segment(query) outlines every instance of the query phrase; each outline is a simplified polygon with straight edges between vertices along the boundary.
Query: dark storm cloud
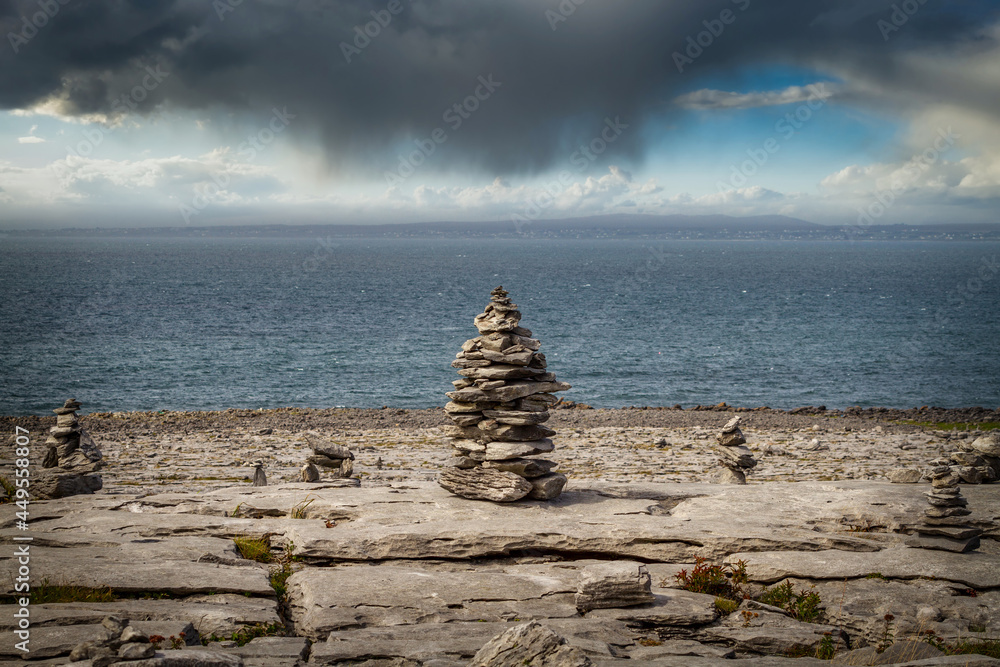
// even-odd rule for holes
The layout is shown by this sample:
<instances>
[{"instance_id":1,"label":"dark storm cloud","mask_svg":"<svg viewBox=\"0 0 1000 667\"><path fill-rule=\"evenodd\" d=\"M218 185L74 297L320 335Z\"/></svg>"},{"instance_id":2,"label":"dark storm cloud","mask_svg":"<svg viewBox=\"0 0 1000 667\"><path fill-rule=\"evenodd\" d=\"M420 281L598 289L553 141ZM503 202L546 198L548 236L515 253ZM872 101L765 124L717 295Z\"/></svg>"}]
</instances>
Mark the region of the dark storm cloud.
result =
<instances>
[{"instance_id":1,"label":"dark storm cloud","mask_svg":"<svg viewBox=\"0 0 1000 667\"><path fill-rule=\"evenodd\" d=\"M249 112L266 119L275 106L296 114L293 131L299 138L318 137L333 165L391 166L393 156L414 138L427 138L438 127L448 136L435 167L480 168L493 173L532 172L563 162L579 143L598 137L607 116L631 125L614 145L615 156L642 157L643 130L669 123L670 100L706 75L759 64L856 67L891 82L920 74L900 68L896 54L968 40L975 28L996 15L995 3L905 0L917 9L887 40L876 21L890 18L895 0L716 0L692 2L639 0L401 0L398 14L388 14L389 0L321 0L0 0L0 108L25 108L59 94L69 114L121 111L120 100L141 83L147 65L169 73L169 82L148 92L140 111L162 102L180 109ZM680 73L674 55L726 10L736 18ZM442 113L476 91L480 78L491 76L500 84L457 129ZM372 12L388 22L369 43L355 42L355 27L373 21ZM25 34L25 20L45 9L53 16L26 42L10 36Z\"/></svg>"}]
</instances>

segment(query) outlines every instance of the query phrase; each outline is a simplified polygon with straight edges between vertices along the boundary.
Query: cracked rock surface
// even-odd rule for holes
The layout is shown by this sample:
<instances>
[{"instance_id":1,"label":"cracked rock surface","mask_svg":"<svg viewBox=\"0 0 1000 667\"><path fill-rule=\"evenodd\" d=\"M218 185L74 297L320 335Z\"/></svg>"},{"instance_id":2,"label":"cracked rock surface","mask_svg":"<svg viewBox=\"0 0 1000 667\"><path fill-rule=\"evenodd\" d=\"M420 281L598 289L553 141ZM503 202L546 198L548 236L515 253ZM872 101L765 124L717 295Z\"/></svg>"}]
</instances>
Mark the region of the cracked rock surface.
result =
<instances>
[{"instance_id":1,"label":"cracked rock surface","mask_svg":"<svg viewBox=\"0 0 1000 667\"><path fill-rule=\"evenodd\" d=\"M222 479L227 459L243 457L242 449L187 445L169 456L189 457L193 465L167 468L180 479L140 487L124 484L146 461L103 436L105 489L92 494L32 502L29 532L16 529L15 505L0 504L0 585L9 596L19 563L12 557L14 537L31 535L32 583L106 592L104 598L32 604L32 652L26 662L10 641L0 644L0 664L66 664L75 646L100 639L104 617L128 618L138 633L168 638L143 665L352 665L420 667L466 665L490 643L534 621L553 635L534 630L540 653L561 651L571 665L829 665L812 657L826 644L842 655L879 644L889 614L899 642L931 628L943 641L1000 635L1000 485L961 485L969 512L962 521L983 530L980 548L967 553L907 546L927 507L926 484L894 484L879 473L908 465L930 471L938 435L910 432L754 432L758 465L748 486L703 483L702 448L683 444L718 426L561 429L570 442L560 448L561 459L583 471L591 460L604 466L598 476L575 475L558 498L494 504L459 498L437 485L432 457L440 442L417 428L393 443L396 426L374 433L362 444L342 438L357 453L356 480L297 481L303 453L289 453L287 475L280 466L268 468L268 487L251 487L252 468L240 469L246 480ZM718 564L745 561L750 584L758 589L783 582L820 595L817 622L804 623L778 608L745 605L726 616L713 596L679 589L675 574L694 569L696 557ZM236 546L236 538L262 540L269 562L249 561ZM786 481L768 467L793 458L800 465L797 481ZM958 656L924 664L999 664L984 657ZM690 475L638 475L637 470L660 466L691 470ZM856 479L833 479L835 466L869 466ZM793 445L819 437L829 449L815 455ZM206 645L170 646L180 632L203 639ZM2 614L0 632L8 638L15 628L13 614ZM262 444L278 432L232 439ZM382 471L370 465L377 455L384 462ZM750 412L744 430L755 431ZM919 449L899 449L902 439Z\"/></svg>"}]
</instances>

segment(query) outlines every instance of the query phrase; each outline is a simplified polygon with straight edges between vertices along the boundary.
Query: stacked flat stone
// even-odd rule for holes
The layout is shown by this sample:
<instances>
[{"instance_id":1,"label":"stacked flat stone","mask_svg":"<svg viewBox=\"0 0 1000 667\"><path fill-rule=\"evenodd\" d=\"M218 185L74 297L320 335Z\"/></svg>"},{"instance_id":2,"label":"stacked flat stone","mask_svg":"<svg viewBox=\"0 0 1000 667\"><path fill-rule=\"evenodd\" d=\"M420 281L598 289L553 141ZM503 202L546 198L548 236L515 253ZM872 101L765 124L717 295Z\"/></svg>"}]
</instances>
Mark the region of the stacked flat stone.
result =
<instances>
[{"instance_id":1,"label":"stacked flat stone","mask_svg":"<svg viewBox=\"0 0 1000 667\"><path fill-rule=\"evenodd\" d=\"M455 390L446 394L451 400L445 407L446 414L456 425L445 428L458 455L439 476L440 486L464 498L509 502L526 497L544 500L558 498L567 480L565 475L555 472L556 462L533 457L553 451L552 430L542 425L549 418L548 407L559 400L552 393L570 389L570 385L557 381L554 373L547 371L545 356L539 350L540 342L532 337L532 332L520 326L521 314L501 286L492 291L490 303L474 321L480 335L465 342L452 365L464 377L453 382Z\"/></svg>"},{"instance_id":2,"label":"stacked flat stone","mask_svg":"<svg viewBox=\"0 0 1000 667\"><path fill-rule=\"evenodd\" d=\"M356 456L345 446L333 443L323 442L314 437L307 435L306 437L313 451L306 464L300 472L302 481L312 482L319 481L319 468L325 469L331 473L333 479L346 479L351 478L353 471L353 464Z\"/></svg>"},{"instance_id":3,"label":"stacked flat stone","mask_svg":"<svg viewBox=\"0 0 1000 667\"><path fill-rule=\"evenodd\" d=\"M32 483L32 495L37 498L58 498L73 495L93 493L103 487L101 476L94 474L102 467L103 457L95 442L80 425L76 412L83 406L75 399L68 399L62 407L52 410L57 416L56 425L50 429L50 433L45 443L48 447L42 463L42 469Z\"/></svg>"},{"instance_id":4,"label":"stacked flat stone","mask_svg":"<svg viewBox=\"0 0 1000 667\"><path fill-rule=\"evenodd\" d=\"M736 416L726 423L717 439L718 444L713 447L718 455L722 468L715 477L716 483L746 484L746 473L758 465L750 449L745 446L746 440L739 426L741 421L740 417Z\"/></svg>"},{"instance_id":5,"label":"stacked flat stone","mask_svg":"<svg viewBox=\"0 0 1000 667\"><path fill-rule=\"evenodd\" d=\"M968 502L962 495L958 486L961 480L960 476L954 472L950 466L942 465L932 469L929 474L932 487L931 491L925 494L931 506L925 510L922 522L915 527L918 535L906 541L909 546L960 552L970 551L979 547L981 530L967 523L966 517L972 513L967 508Z\"/></svg>"},{"instance_id":6,"label":"stacked flat stone","mask_svg":"<svg viewBox=\"0 0 1000 667\"><path fill-rule=\"evenodd\" d=\"M958 475L963 482L971 484L988 483L996 482L1000 476L1000 434L993 432L977 438L970 442L960 442L960 450L951 454L948 461L951 465L952 471Z\"/></svg>"}]
</instances>

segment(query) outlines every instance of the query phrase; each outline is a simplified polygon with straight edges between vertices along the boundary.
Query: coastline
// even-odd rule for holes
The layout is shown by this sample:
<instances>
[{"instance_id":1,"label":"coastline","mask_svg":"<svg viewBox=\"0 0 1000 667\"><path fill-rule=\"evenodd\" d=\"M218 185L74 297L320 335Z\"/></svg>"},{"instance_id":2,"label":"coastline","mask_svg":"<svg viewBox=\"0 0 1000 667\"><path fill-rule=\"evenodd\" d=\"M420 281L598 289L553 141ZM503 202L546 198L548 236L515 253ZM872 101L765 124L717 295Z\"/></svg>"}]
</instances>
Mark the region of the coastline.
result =
<instances>
[{"instance_id":1,"label":"coastline","mask_svg":"<svg viewBox=\"0 0 1000 667\"><path fill-rule=\"evenodd\" d=\"M719 428L734 415L740 415L749 446L760 463L749 483L856 480L886 480L891 471L901 468L925 469L931 460L949 456L961 440L977 437L980 429L996 428L1000 414L980 408L949 410L897 410L879 409L838 411L804 407L789 411L708 406L699 409L653 408L594 409L564 402L546 424L557 431L559 469L574 481L683 483L708 481L717 466L710 444ZM385 407L378 409L318 409L296 408L194 412L93 413L80 415L80 424L92 435L105 456L102 494L133 493L140 489L189 491L217 489L250 482L256 461L263 464L269 484L295 483L310 452L309 433L348 447L356 454L355 474L368 485L433 481L452 456L451 442L441 429L449 423L442 408L410 410ZM16 426L26 429L39 446L56 419L52 417L0 417L0 429L12 434Z\"/></svg>"}]
</instances>

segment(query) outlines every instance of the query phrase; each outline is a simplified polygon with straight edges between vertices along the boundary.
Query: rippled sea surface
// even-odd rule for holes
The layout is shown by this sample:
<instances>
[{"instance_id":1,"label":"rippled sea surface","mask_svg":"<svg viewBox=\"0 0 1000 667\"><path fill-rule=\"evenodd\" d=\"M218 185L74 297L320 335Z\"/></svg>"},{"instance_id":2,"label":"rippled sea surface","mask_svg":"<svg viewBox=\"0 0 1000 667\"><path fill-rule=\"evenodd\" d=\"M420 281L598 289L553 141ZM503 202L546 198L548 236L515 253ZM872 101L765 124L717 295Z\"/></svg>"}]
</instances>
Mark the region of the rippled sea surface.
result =
<instances>
[{"instance_id":1,"label":"rippled sea surface","mask_svg":"<svg viewBox=\"0 0 1000 667\"><path fill-rule=\"evenodd\" d=\"M85 410L192 410L294 406L427 407L442 404L456 374L449 364L463 341L476 335L472 320L488 301L490 289L502 284L523 312L522 323L540 338L551 370L574 387L565 397L600 407L717 403L788 408L800 405L913 407L1000 406L1000 243L689 241L340 239L322 244L313 239L71 238L11 239L0 240L0 414L46 413L71 395L85 403Z\"/></svg>"}]
</instances>

